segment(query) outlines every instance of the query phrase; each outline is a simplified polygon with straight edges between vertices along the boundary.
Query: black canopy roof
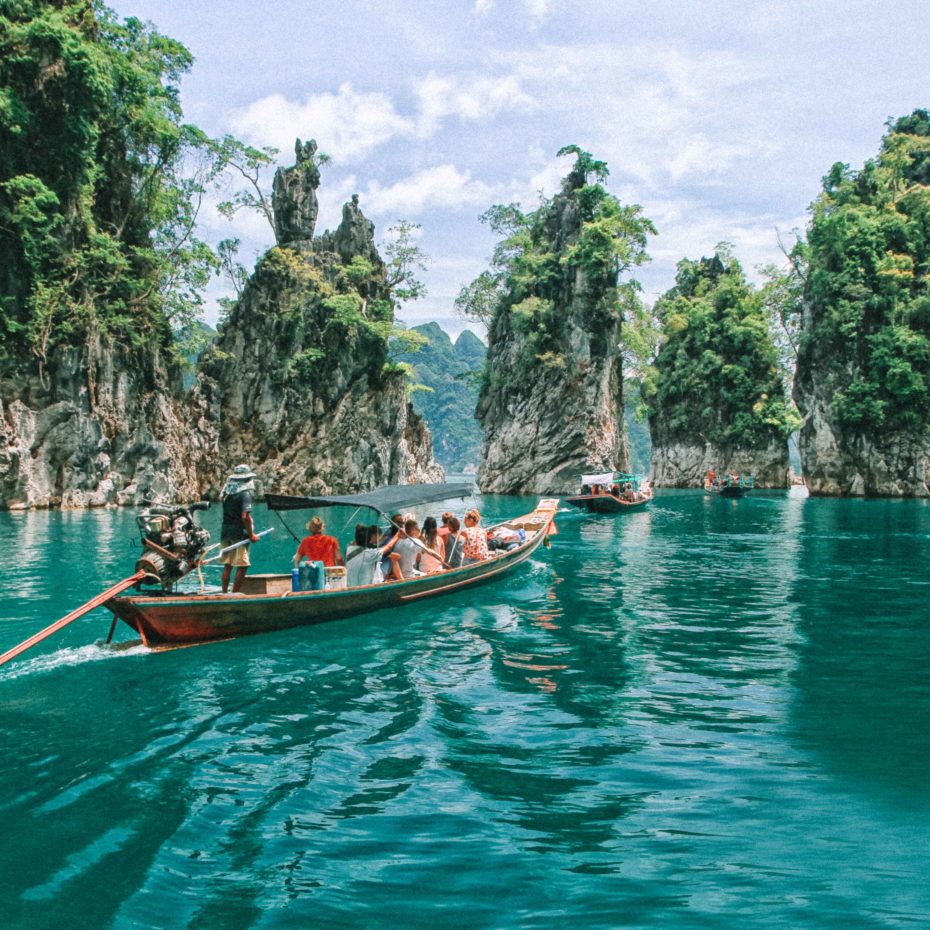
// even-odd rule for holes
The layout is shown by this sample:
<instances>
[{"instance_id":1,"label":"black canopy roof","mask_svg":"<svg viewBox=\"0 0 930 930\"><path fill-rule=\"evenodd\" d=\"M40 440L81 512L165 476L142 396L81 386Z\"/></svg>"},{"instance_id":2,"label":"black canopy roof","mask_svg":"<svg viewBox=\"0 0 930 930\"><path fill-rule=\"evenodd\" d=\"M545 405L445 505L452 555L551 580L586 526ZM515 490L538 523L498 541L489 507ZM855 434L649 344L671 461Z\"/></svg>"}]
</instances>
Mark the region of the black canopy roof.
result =
<instances>
[{"instance_id":1,"label":"black canopy roof","mask_svg":"<svg viewBox=\"0 0 930 930\"><path fill-rule=\"evenodd\" d=\"M322 508L331 506L366 507L388 515L422 504L453 498L463 498L472 494L475 488L471 482L385 486L371 491L352 495L330 496L295 496L267 493L264 500L270 510L279 511Z\"/></svg>"}]
</instances>

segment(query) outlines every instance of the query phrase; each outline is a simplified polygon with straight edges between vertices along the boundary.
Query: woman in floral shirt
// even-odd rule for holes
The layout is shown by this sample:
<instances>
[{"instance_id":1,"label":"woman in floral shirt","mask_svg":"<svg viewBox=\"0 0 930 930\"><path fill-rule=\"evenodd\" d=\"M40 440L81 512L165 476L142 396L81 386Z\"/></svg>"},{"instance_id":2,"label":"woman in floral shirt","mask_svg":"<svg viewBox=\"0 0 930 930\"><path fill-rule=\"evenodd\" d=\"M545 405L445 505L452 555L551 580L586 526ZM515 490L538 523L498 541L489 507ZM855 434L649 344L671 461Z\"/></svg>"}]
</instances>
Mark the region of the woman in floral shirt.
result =
<instances>
[{"instance_id":1,"label":"woman in floral shirt","mask_svg":"<svg viewBox=\"0 0 930 930\"><path fill-rule=\"evenodd\" d=\"M464 518L465 526L462 535L464 541L463 552L463 566L485 560L489 557L486 531L480 527L481 514L475 508L467 512Z\"/></svg>"}]
</instances>

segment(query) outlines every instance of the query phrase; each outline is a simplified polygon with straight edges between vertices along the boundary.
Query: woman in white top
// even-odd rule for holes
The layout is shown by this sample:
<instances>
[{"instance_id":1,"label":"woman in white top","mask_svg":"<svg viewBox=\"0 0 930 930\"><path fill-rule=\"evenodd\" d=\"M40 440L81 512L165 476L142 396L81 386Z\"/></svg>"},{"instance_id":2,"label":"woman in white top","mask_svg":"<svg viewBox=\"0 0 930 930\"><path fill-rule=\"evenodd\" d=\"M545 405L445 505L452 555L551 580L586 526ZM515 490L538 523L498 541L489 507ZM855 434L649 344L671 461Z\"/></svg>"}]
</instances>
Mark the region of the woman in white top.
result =
<instances>
[{"instance_id":1,"label":"woman in white top","mask_svg":"<svg viewBox=\"0 0 930 930\"><path fill-rule=\"evenodd\" d=\"M347 547L345 561L347 571L346 584L349 588L381 583L384 579L380 562L390 551L402 534L396 534L382 547L368 547L370 528L363 524L357 524L355 530L354 542Z\"/></svg>"}]
</instances>

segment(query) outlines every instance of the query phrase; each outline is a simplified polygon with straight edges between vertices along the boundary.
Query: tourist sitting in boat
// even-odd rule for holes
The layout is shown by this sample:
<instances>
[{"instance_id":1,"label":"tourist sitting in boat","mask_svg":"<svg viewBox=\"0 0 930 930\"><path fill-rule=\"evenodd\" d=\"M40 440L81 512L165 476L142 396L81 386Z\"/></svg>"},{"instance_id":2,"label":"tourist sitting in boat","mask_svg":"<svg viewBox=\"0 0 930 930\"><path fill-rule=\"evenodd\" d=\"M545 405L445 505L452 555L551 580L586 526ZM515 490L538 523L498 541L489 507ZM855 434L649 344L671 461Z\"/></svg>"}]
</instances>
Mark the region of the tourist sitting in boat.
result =
<instances>
[{"instance_id":1,"label":"tourist sitting in boat","mask_svg":"<svg viewBox=\"0 0 930 930\"><path fill-rule=\"evenodd\" d=\"M396 534L383 546L371 545L369 541L373 535L376 540L380 531L377 526L368 527L364 524L357 524L355 528L354 541L347 548L345 562L347 573L346 587L355 587L380 583L385 579L380 565L381 561L394 547L400 538L400 534ZM393 568L395 578L398 578L397 569Z\"/></svg>"},{"instance_id":2,"label":"tourist sitting in boat","mask_svg":"<svg viewBox=\"0 0 930 930\"><path fill-rule=\"evenodd\" d=\"M521 539L518 531L505 527L498 527L488 532L487 537L487 545L489 550L498 550L509 551L518 547L521 543Z\"/></svg>"},{"instance_id":3,"label":"tourist sitting in boat","mask_svg":"<svg viewBox=\"0 0 930 930\"><path fill-rule=\"evenodd\" d=\"M465 527L463 534L463 566L486 560L489 556L486 531L480 527L481 513L476 509L471 509L464 515Z\"/></svg>"},{"instance_id":4,"label":"tourist sitting in boat","mask_svg":"<svg viewBox=\"0 0 930 930\"><path fill-rule=\"evenodd\" d=\"M310 534L301 541L293 560L293 564L297 566L302 560L319 561L328 567L344 564L338 540L332 536L324 534L325 524L321 517L315 516L305 525Z\"/></svg>"},{"instance_id":5,"label":"tourist sitting in boat","mask_svg":"<svg viewBox=\"0 0 930 930\"><path fill-rule=\"evenodd\" d=\"M462 567L463 551L464 541L461 534L461 524L457 517L450 515L447 524L449 530L449 534L446 541L445 552L445 562L449 567L454 569Z\"/></svg>"},{"instance_id":6,"label":"tourist sitting in boat","mask_svg":"<svg viewBox=\"0 0 930 930\"><path fill-rule=\"evenodd\" d=\"M406 579L414 577L416 573L416 562L421 549L418 543L420 536L420 529L416 520L408 517L403 526L403 531L397 534L401 537L397 542L394 549L399 561L400 574Z\"/></svg>"},{"instance_id":7,"label":"tourist sitting in boat","mask_svg":"<svg viewBox=\"0 0 930 930\"><path fill-rule=\"evenodd\" d=\"M449 522L453 517L453 515L450 511L446 511L441 516L441 522L437 530L438 535L443 546L444 547L450 535ZM424 521L424 535L426 531L426 521Z\"/></svg>"},{"instance_id":8,"label":"tourist sitting in boat","mask_svg":"<svg viewBox=\"0 0 930 930\"><path fill-rule=\"evenodd\" d=\"M417 556L416 567L421 573L430 574L441 572L444 568L444 547L438 532L437 524L434 517L427 517L424 521L420 542L422 547Z\"/></svg>"},{"instance_id":9,"label":"tourist sitting in boat","mask_svg":"<svg viewBox=\"0 0 930 930\"><path fill-rule=\"evenodd\" d=\"M375 544L378 546L383 546L398 533L402 531L404 517L398 513L392 515L389 519L389 526L383 535L379 533L379 537ZM397 556L394 552L382 560L381 568L385 578L391 578L394 574L393 569Z\"/></svg>"}]
</instances>

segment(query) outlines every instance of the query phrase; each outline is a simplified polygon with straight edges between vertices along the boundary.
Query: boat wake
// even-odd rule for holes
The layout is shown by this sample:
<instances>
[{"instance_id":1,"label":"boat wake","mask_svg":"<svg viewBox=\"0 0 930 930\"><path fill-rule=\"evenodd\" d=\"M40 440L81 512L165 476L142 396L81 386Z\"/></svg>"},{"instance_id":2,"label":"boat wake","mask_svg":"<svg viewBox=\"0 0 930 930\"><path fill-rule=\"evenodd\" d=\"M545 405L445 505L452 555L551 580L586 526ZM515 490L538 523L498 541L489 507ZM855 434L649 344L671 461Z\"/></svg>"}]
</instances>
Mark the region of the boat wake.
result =
<instances>
[{"instance_id":1,"label":"boat wake","mask_svg":"<svg viewBox=\"0 0 930 930\"><path fill-rule=\"evenodd\" d=\"M85 663L106 660L125 655L138 655L147 654L152 651L138 640L132 642L107 644L101 641L87 645L61 649L56 652L27 659L10 666L0 674L0 680L10 680L28 675L41 674L64 667L81 665Z\"/></svg>"}]
</instances>

